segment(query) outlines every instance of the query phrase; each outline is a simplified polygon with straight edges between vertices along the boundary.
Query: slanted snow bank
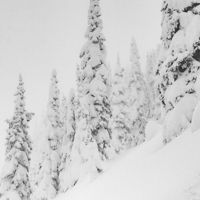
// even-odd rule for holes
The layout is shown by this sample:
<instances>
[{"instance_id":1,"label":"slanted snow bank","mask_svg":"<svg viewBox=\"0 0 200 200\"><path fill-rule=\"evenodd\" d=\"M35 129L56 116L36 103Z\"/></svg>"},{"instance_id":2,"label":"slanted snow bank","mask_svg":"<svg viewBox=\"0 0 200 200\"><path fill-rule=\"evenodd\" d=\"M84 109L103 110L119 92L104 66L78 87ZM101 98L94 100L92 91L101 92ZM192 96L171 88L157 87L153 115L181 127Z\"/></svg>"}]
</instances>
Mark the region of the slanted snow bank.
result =
<instances>
[{"instance_id":1,"label":"slanted snow bank","mask_svg":"<svg viewBox=\"0 0 200 200\"><path fill-rule=\"evenodd\" d=\"M194 180L191 184L188 184L186 188L180 190L175 194L170 195L167 200L199 200L200 198L200 176L195 179Z\"/></svg>"},{"instance_id":2,"label":"slanted snow bank","mask_svg":"<svg viewBox=\"0 0 200 200\"><path fill-rule=\"evenodd\" d=\"M154 121L149 121L146 126L145 129L146 140L145 140L146 142L150 140L156 135L158 131L161 132L162 130L162 126L156 122Z\"/></svg>"},{"instance_id":3,"label":"slanted snow bank","mask_svg":"<svg viewBox=\"0 0 200 200\"><path fill-rule=\"evenodd\" d=\"M137 147L132 149L124 154L125 155L108 162L107 164L111 164L112 170L106 171L95 180L91 181L85 180L84 183L76 186L65 194L56 198L56 200L102 200L123 200L121 199L130 200L169 200L170 195L182 190L193 183L195 179L199 176L200 170L200 131L193 133L189 130L187 130L167 145L163 147L162 142L162 134L158 132L158 134L149 141Z\"/></svg>"}]
</instances>

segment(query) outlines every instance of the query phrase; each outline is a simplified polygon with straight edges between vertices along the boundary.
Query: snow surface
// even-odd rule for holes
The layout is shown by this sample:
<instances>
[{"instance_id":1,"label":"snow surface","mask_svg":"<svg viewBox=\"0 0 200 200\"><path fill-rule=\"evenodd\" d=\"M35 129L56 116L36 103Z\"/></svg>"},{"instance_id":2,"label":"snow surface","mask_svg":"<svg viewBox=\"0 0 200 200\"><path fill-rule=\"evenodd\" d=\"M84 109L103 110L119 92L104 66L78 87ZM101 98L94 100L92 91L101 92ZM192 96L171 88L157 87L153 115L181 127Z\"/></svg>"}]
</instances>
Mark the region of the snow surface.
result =
<instances>
[{"instance_id":1,"label":"snow surface","mask_svg":"<svg viewBox=\"0 0 200 200\"><path fill-rule=\"evenodd\" d=\"M200 130L193 133L188 128L186 131L167 145L163 147L162 138L162 132L160 131L149 141L142 144L105 163L104 172L98 176L95 180L91 180L89 176L66 193L58 196L55 200L95 200L123 200L121 199L130 200L200 200Z\"/></svg>"}]
</instances>

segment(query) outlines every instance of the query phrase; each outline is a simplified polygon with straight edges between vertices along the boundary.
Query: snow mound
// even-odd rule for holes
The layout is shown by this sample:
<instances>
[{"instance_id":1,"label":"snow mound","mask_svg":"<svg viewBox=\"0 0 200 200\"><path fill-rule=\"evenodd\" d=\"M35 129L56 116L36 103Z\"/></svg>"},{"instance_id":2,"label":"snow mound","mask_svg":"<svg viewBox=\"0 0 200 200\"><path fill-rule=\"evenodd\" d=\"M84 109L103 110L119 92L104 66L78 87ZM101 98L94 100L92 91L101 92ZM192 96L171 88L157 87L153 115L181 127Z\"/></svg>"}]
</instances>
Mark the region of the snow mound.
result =
<instances>
[{"instance_id":1,"label":"snow mound","mask_svg":"<svg viewBox=\"0 0 200 200\"><path fill-rule=\"evenodd\" d=\"M165 119L164 126L163 137L164 135L164 140L166 140L166 142L170 142L174 137L176 137L182 132L186 129L192 120L192 116L193 112L198 100L197 99L194 95L190 95L188 94L179 101L174 109L168 113Z\"/></svg>"},{"instance_id":2,"label":"snow mound","mask_svg":"<svg viewBox=\"0 0 200 200\"><path fill-rule=\"evenodd\" d=\"M146 142L152 139L158 132L158 131L161 132L162 130L162 126L156 122L154 121L149 121L146 126L145 129L146 140L145 140Z\"/></svg>"}]
</instances>

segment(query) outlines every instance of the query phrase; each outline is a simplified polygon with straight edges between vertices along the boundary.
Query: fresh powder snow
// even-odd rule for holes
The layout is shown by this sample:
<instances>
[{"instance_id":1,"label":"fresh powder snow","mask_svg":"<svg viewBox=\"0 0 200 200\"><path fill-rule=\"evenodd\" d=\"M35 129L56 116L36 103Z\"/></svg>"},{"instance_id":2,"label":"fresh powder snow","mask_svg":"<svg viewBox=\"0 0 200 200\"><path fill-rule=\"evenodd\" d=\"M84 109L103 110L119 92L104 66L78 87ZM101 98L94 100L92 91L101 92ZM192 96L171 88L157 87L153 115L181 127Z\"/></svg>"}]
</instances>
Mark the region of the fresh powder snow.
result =
<instances>
[{"instance_id":1,"label":"fresh powder snow","mask_svg":"<svg viewBox=\"0 0 200 200\"><path fill-rule=\"evenodd\" d=\"M118 200L124 199L129 200L135 199L140 200L157 200L155 199L164 200L192 200L194 195L198 200L200 197L200 158L200 130L193 133L188 129L166 146L163 146L162 140L163 138L161 129L159 124L154 123L154 127L149 125L149 132L155 131L154 137L139 146L127 151L116 158L104 163L104 173L101 174L94 180L88 177L64 194L59 195L55 200L62 200L66 199L73 200L93 200L91 199L100 200L109 200L113 199Z\"/></svg>"}]
</instances>

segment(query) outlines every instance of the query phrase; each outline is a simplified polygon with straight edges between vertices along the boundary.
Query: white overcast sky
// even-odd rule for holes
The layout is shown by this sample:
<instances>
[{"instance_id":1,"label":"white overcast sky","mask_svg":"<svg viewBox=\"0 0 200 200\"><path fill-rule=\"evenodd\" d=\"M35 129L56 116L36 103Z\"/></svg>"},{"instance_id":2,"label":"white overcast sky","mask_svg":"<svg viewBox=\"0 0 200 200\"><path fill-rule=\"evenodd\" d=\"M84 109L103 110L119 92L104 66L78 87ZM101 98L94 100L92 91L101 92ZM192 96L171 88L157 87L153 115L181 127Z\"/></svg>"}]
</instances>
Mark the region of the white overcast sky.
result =
<instances>
[{"instance_id":1,"label":"white overcast sky","mask_svg":"<svg viewBox=\"0 0 200 200\"><path fill-rule=\"evenodd\" d=\"M36 112L35 120L39 116L41 112L46 110L48 98L48 93L52 69L56 69L58 74L59 86L61 93L68 94L69 89L75 85L75 78L76 64L80 63L79 54L81 48L86 41L84 34L87 27L87 16L89 5L89 0L1 0L0 3L0 134L0 166L4 159L4 145L7 126L5 119L12 117L14 109L14 95L18 82L19 73L21 73L25 84L26 107L28 111ZM116 64L117 52L119 52L122 66L126 66L129 60L131 38L135 37L138 47L142 65L144 69L147 50L155 49L160 40L161 30L161 0L101 0L100 3L104 28L103 33L107 40L105 44L108 52L107 60L113 68ZM32 122L32 128L36 122Z\"/></svg>"}]
</instances>

